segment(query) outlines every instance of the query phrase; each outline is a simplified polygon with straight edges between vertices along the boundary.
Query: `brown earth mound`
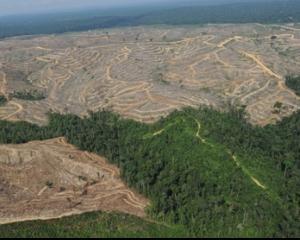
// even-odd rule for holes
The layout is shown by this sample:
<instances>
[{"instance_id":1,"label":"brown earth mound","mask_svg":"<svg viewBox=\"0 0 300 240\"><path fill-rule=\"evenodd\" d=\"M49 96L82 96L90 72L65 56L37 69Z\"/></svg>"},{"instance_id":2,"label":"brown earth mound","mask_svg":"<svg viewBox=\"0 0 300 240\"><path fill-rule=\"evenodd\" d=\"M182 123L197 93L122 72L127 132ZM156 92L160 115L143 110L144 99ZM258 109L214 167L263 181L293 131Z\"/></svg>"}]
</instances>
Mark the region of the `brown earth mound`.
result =
<instances>
[{"instance_id":1,"label":"brown earth mound","mask_svg":"<svg viewBox=\"0 0 300 240\"><path fill-rule=\"evenodd\" d=\"M0 224L35 219L47 219L54 218L91 211L101 210L108 211L118 211L135 215L142 217L145 215L144 210L148 203L146 199L135 193L125 186L120 177L118 168L107 163L105 159L94 154L77 150L71 145L67 144L63 138L59 138L46 141L37 141L19 145L0 145Z\"/></svg>"}]
</instances>

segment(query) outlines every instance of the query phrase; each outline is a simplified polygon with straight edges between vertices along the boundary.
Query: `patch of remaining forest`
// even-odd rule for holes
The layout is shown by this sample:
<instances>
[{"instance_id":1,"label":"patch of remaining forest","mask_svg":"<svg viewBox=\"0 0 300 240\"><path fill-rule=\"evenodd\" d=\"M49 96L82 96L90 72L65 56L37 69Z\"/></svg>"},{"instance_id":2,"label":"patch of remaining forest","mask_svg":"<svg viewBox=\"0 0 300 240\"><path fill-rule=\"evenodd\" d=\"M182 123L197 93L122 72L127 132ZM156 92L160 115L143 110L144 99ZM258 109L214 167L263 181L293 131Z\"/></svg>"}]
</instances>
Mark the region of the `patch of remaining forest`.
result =
<instances>
[{"instance_id":1,"label":"patch of remaining forest","mask_svg":"<svg viewBox=\"0 0 300 240\"><path fill-rule=\"evenodd\" d=\"M4 225L0 225L0 236L10 238L51 238L72 237L76 238L80 237L87 238L109 238L116 237L121 238L160 237L170 238L171 237L189 237L188 233L181 226L169 226L162 223L143 219L133 216L117 213L93 212L79 215L44 221L31 221Z\"/></svg>"},{"instance_id":2,"label":"patch of remaining forest","mask_svg":"<svg viewBox=\"0 0 300 240\"><path fill-rule=\"evenodd\" d=\"M296 94L300 96L300 76L290 76L286 78L286 84L290 89L294 90Z\"/></svg>"},{"instance_id":3,"label":"patch of remaining forest","mask_svg":"<svg viewBox=\"0 0 300 240\"><path fill-rule=\"evenodd\" d=\"M299 235L299 172L299 157L300 112L296 113L277 124L263 127L253 126L246 121L243 109L219 112L206 107L197 110L191 109L176 112L154 124L150 125L123 119L117 115L106 111L94 113L83 119L73 115L50 114L49 126L39 127L25 122L13 123L0 121L0 142L5 143L22 143L32 140L39 140L62 136L80 149L96 153L105 157L120 168L122 177L128 185L151 199L151 206L148 213L152 218L169 223L183 224L193 236L228 236L259 237L294 237Z\"/></svg>"}]
</instances>

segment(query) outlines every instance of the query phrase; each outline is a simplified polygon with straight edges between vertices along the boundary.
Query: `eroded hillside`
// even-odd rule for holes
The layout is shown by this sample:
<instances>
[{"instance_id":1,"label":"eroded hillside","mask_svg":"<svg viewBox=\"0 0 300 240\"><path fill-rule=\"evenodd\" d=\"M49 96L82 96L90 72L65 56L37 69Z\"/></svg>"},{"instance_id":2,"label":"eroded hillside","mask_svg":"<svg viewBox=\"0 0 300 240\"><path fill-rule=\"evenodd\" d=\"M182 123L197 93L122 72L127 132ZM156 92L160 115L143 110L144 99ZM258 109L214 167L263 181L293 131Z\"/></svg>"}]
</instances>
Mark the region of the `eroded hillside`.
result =
<instances>
[{"instance_id":1,"label":"eroded hillside","mask_svg":"<svg viewBox=\"0 0 300 240\"><path fill-rule=\"evenodd\" d=\"M10 102L0 108L0 118L8 120L23 120L44 125L47 121L46 113L51 110L63 113L69 112L84 116L89 111L95 111L103 109L111 109L126 117L145 122L153 122L175 110L187 106L210 105L222 109L228 103L246 105L252 123L263 125L277 120L299 109L300 105L300 98L285 86L285 76L299 73L300 57L300 29L298 25L254 25L208 25L204 27L141 27L103 30L57 35L12 38L0 41L0 93L8 97ZM45 99L34 101L17 99L12 93L36 90L45 95ZM276 107L276 102L280 102L280 112Z\"/></svg>"},{"instance_id":2,"label":"eroded hillside","mask_svg":"<svg viewBox=\"0 0 300 240\"><path fill-rule=\"evenodd\" d=\"M18 145L0 145L0 224L14 222L29 220L58 218L64 216L99 210L110 211L118 211L142 217L145 215L144 210L148 203L146 199L133 192L120 180L120 176L118 168L107 163L105 159L94 154L77 150L75 147L66 143L64 138L51 139L53 140L31 142L26 144Z\"/></svg>"}]
</instances>

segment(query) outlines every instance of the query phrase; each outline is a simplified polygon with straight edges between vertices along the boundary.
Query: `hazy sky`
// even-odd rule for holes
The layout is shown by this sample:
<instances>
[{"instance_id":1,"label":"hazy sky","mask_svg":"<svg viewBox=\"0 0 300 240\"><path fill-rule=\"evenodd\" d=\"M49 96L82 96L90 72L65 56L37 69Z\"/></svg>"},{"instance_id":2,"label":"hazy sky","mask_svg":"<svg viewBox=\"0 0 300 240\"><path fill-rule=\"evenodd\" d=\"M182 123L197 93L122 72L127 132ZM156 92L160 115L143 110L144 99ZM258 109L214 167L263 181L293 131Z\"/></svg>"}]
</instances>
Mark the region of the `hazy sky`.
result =
<instances>
[{"instance_id":1,"label":"hazy sky","mask_svg":"<svg viewBox=\"0 0 300 240\"><path fill-rule=\"evenodd\" d=\"M113 7L136 6L146 4L157 4L163 2L172 4L177 3L185 4L192 3L198 3L200 4L209 2L210 3L220 2L255 1L253 0L0 0L0 15L6 15L24 13L35 13L60 10L77 9L87 8L94 7L100 7L104 8Z\"/></svg>"},{"instance_id":2,"label":"hazy sky","mask_svg":"<svg viewBox=\"0 0 300 240\"><path fill-rule=\"evenodd\" d=\"M78 8L99 7L108 8L106 7L119 6L138 5L147 3L160 2L160 0L0 0L0 14L3 15L18 13L24 13L41 12L59 10L71 9Z\"/></svg>"}]
</instances>

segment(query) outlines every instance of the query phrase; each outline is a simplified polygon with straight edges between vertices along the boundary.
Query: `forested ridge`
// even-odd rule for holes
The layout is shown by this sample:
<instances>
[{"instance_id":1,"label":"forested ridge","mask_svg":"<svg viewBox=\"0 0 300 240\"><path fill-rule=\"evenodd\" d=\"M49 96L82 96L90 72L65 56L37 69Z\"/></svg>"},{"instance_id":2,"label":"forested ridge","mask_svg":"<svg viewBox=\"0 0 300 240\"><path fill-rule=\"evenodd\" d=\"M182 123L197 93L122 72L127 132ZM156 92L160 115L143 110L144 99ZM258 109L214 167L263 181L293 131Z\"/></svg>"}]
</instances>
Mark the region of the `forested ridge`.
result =
<instances>
[{"instance_id":1,"label":"forested ridge","mask_svg":"<svg viewBox=\"0 0 300 240\"><path fill-rule=\"evenodd\" d=\"M113 113L105 111L90 114L90 116L82 119L74 115L49 114L49 126L39 127L25 122L13 123L0 120L0 143L22 143L32 140L41 140L61 136L65 136L70 143L83 150L91 151L106 157L109 161L120 167L123 178L130 187L134 188L151 200L151 206L148 210L149 216L156 220L184 225L192 236L221 237L298 237L300 233L300 111L276 124L264 127L254 126L246 122L244 109L231 109L225 112L221 112L208 108L193 109L189 108L174 113L154 124L150 125L124 119Z\"/></svg>"}]
</instances>

